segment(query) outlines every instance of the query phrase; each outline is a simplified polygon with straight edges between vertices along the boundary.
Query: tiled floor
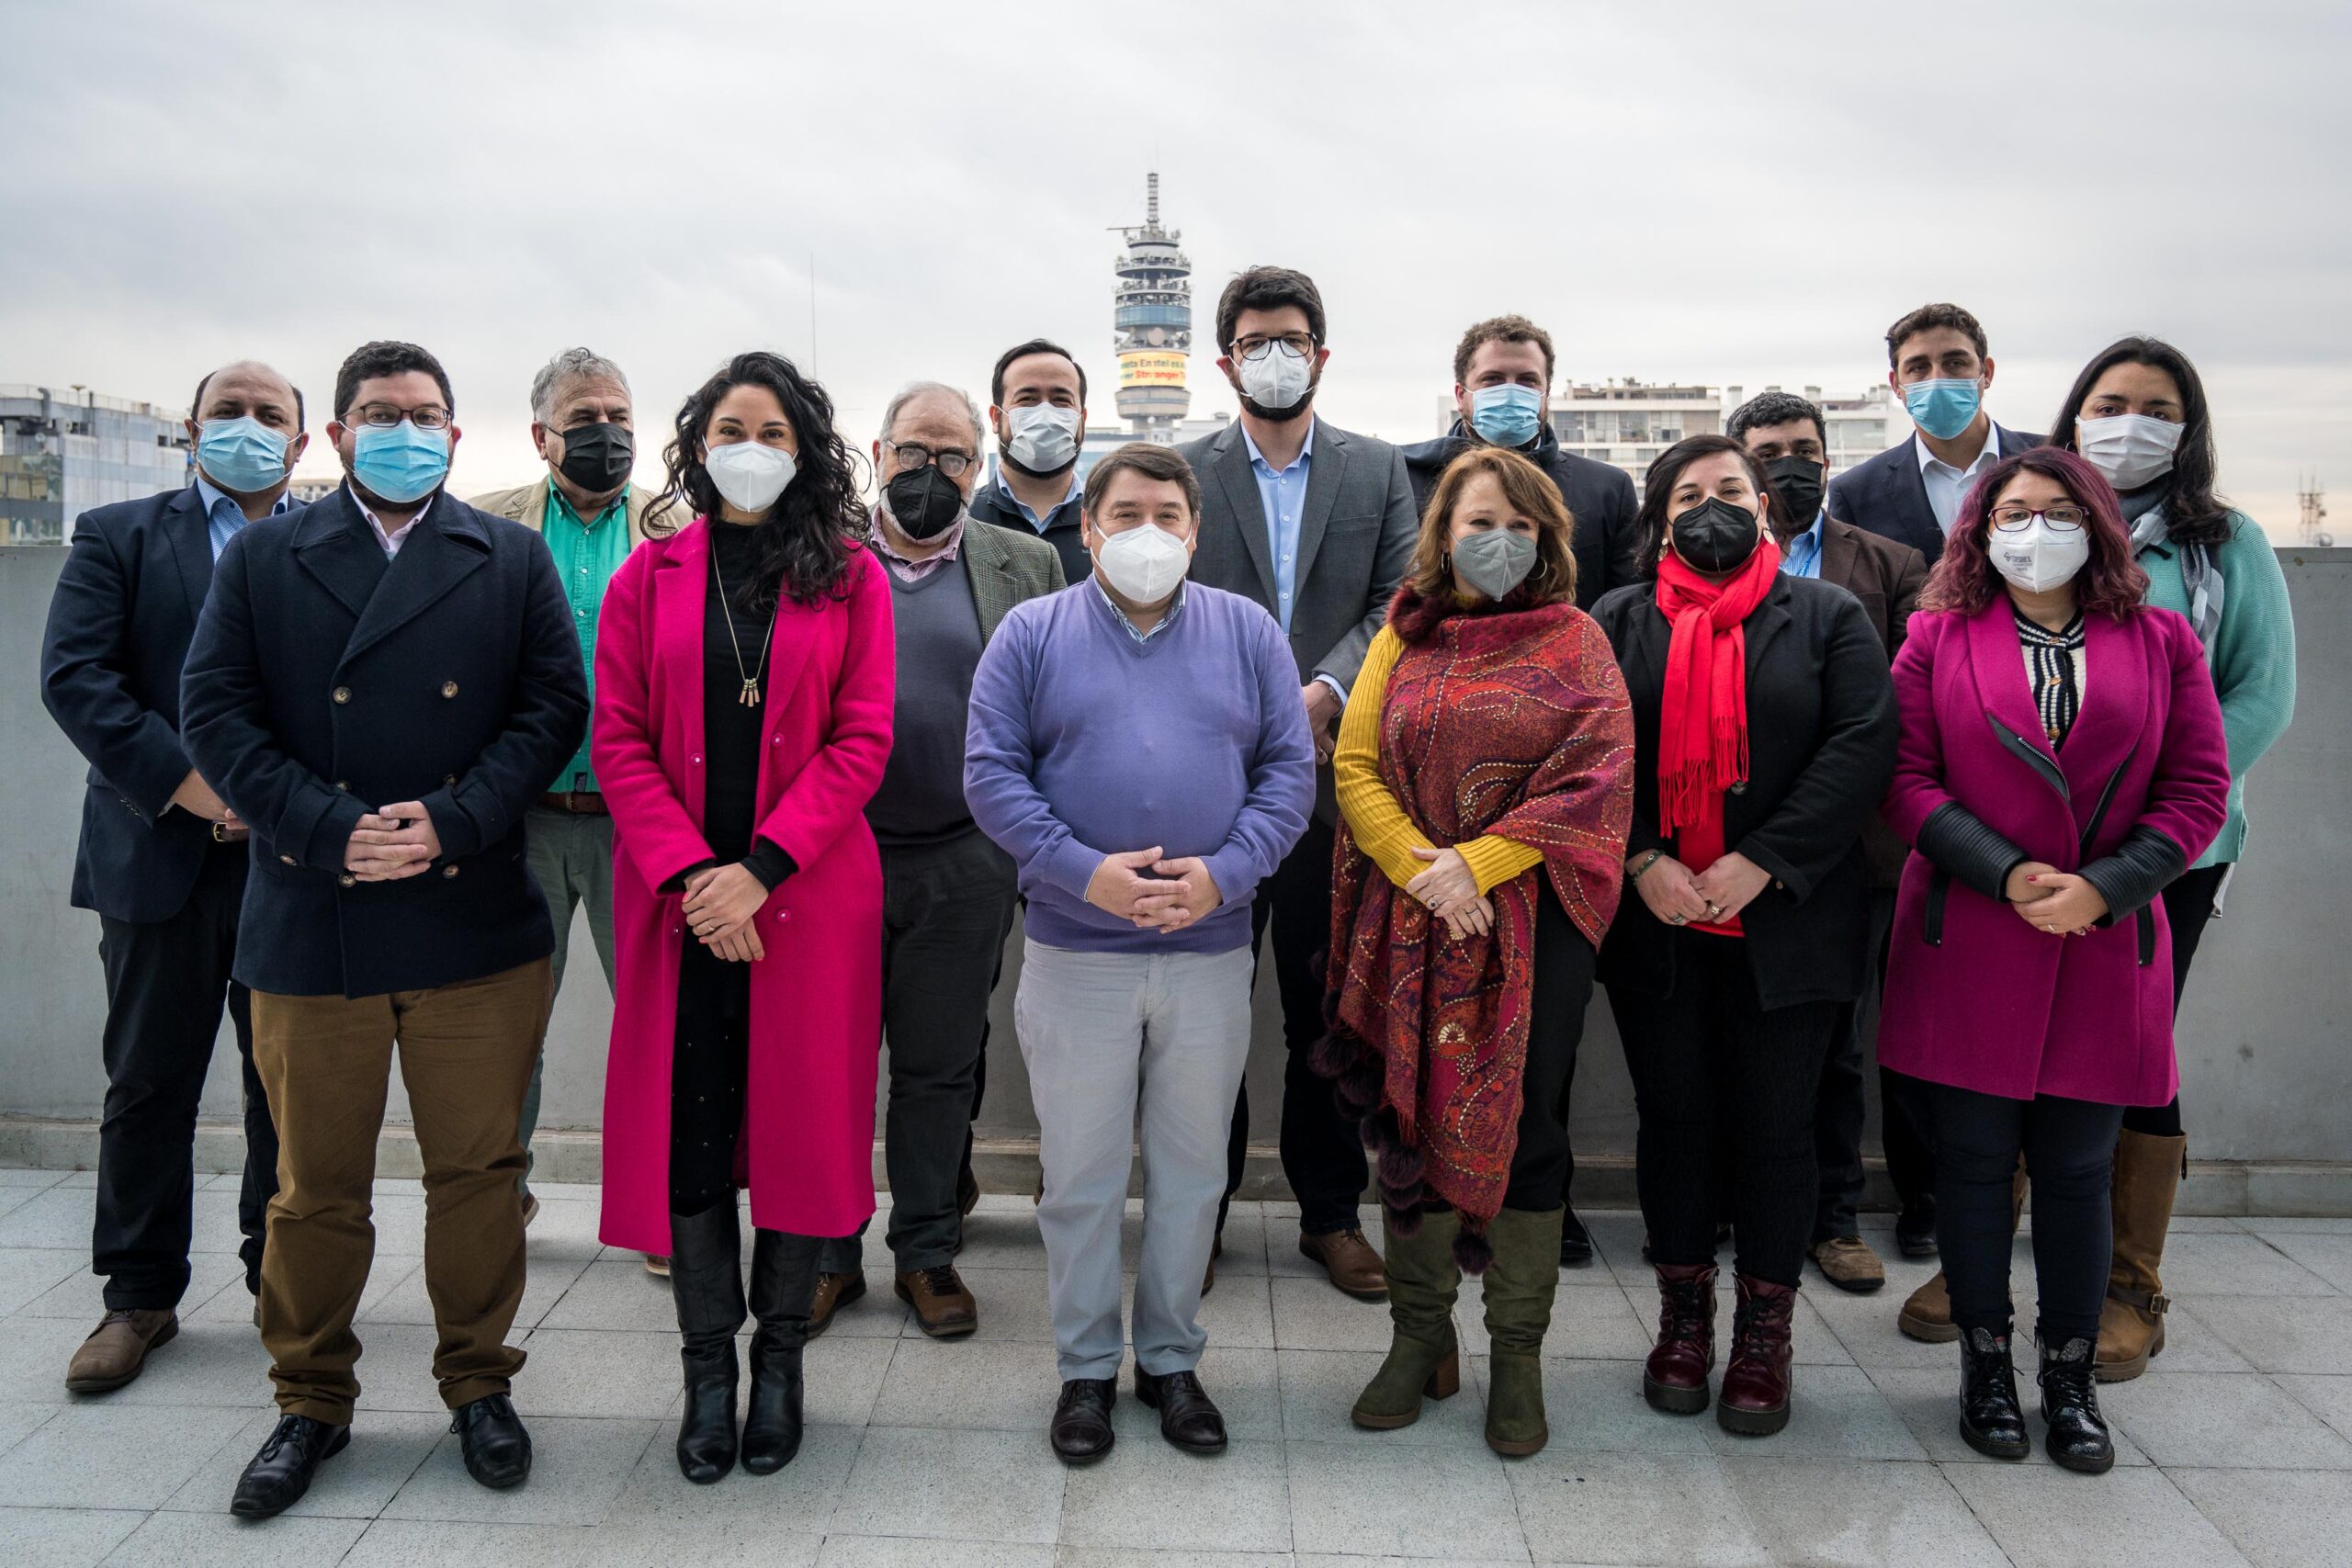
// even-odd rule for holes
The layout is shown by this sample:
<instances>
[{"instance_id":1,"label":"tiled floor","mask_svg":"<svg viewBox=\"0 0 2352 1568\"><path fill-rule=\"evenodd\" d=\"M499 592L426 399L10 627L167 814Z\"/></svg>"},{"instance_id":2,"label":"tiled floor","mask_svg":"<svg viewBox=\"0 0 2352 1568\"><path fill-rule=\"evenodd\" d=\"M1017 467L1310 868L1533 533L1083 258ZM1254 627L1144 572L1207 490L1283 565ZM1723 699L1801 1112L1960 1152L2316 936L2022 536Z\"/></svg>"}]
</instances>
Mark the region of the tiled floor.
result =
<instances>
[{"instance_id":1,"label":"tiled floor","mask_svg":"<svg viewBox=\"0 0 2352 1568\"><path fill-rule=\"evenodd\" d=\"M2352 1546L2352 1222L2183 1220L2170 1245L2171 1347L2146 1379L2106 1392L2123 1461L2105 1479L1981 1460L1952 1431L1953 1354L1901 1338L1893 1314L1927 1266L1894 1262L1885 1292L1854 1298L1809 1280L1798 1320L1798 1416L1783 1436L1755 1441L1647 1411L1637 1392L1650 1303L1634 1215L1590 1215L1604 1258L1563 1278L1548 1370L1553 1444L1530 1461L1498 1461L1479 1442L1485 1337L1473 1303L1462 1314L1474 1385L1406 1430L1374 1437L1350 1428L1344 1412L1385 1345L1385 1311L1334 1294L1297 1255L1288 1210L1238 1209L1205 1317L1212 1341L1203 1375L1227 1411L1234 1441L1222 1459L1191 1460L1160 1444L1147 1411L1123 1399L1116 1452L1093 1470L1068 1472L1047 1454L1042 1430L1054 1389L1043 1255L1025 1200L986 1200L965 1258L984 1317L974 1340L938 1345L913 1332L872 1248L876 1291L809 1351L811 1435L785 1472L696 1489L679 1478L670 1450L679 1379L666 1291L628 1258L596 1245L593 1188L544 1188L518 1332L532 1359L516 1389L537 1439L537 1471L522 1490L492 1495L464 1476L427 1369L434 1337L421 1277L422 1200L413 1183L381 1185L379 1258L363 1312L365 1394L354 1441L294 1513L259 1527L222 1512L236 1474L268 1427L266 1373L233 1258L232 1178L212 1178L197 1200L200 1253L180 1336L130 1388L96 1400L65 1394L62 1369L99 1308L85 1260L92 1190L88 1174L0 1171L0 1563L593 1564L1059 1565L1431 1563L2344 1564ZM2018 1295L2030 1299L2030 1247L2019 1243Z\"/></svg>"}]
</instances>

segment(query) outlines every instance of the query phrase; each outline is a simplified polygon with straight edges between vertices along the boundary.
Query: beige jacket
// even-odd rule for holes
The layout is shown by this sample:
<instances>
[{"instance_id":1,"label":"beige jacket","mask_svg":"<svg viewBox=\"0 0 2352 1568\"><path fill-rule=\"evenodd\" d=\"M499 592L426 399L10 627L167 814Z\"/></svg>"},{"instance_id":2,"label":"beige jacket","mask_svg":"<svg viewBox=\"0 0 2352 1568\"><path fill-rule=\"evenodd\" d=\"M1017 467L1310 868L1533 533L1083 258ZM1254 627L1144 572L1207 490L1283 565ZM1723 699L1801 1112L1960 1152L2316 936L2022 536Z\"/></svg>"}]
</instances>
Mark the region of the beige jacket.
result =
<instances>
[{"instance_id":1,"label":"beige jacket","mask_svg":"<svg viewBox=\"0 0 2352 1568\"><path fill-rule=\"evenodd\" d=\"M544 475L533 484L489 492L470 498L468 503L480 510L522 524L537 532L541 529L552 480ZM627 517L631 548L644 541L643 517L647 505L655 498L659 489L632 484L627 502Z\"/></svg>"}]
</instances>

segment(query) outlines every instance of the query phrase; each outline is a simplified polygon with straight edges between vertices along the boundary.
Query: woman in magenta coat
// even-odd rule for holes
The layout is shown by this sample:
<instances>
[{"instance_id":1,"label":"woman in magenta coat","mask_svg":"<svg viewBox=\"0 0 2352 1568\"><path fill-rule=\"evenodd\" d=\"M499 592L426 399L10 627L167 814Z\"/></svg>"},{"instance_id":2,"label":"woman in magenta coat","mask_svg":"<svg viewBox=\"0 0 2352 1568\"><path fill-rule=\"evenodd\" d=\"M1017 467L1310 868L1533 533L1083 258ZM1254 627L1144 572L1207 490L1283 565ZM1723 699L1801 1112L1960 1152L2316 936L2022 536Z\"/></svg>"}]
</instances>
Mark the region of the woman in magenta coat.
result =
<instances>
[{"instance_id":1,"label":"woman in magenta coat","mask_svg":"<svg viewBox=\"0 0 2352 1568\"><path fill-rule=\"evenodd\" d=\"M2052 1458L2073 1470L2107 1471L2114 1453L2093 1392L2093 1358L2109 1268L2110 1161L2124 1107L2167 1104L2177 1092L2169 939L2159 893L2210 844L2224 821L2230 780L2218 702L2194 629L2177 612L2148 606L2114 493L2096 470L2072 453L2042 446L2001 461L1970 491L1893 669L1903 728L1885 818L1916 849L1902 879L1879 1040L1882 1063L1930 1085L1939 1161L1939 1242L1962 1350L1962 1435L1981 1452L2020 1459L2030 1449L2009 1354L2010 1179L2022 1152L2033 1191L2042 1404Z\"/></svg>"},{"instance_id":2,"label":"woman in magenta coat","mask_svg":"<svg viewBox=\"0 0 2352 1568\"><path fill-rule=\"evenodd\" d=\"M879 783L891 742L894 656L888 590L861 541L866 520L826 394L779 355L741 355L687 400L667 451L668 488L648 513L648 540L613 577L600 612L591 759L615 820L616 998L604 1120L603 1241L669 1258L688 1391L677 1456L689 1480L716 1482L737 1460L735 1334L746 1316L734 1192L748 1186L755 1235L749 1307L758 1321L740 1455L745 1470L766 1474L794 1457L801 1433L801 1362L821 1239L854 1234L872 1214L871 1147L880 1026L881 891L877 852L862 813Z\"/></svg>"}]
</instances>

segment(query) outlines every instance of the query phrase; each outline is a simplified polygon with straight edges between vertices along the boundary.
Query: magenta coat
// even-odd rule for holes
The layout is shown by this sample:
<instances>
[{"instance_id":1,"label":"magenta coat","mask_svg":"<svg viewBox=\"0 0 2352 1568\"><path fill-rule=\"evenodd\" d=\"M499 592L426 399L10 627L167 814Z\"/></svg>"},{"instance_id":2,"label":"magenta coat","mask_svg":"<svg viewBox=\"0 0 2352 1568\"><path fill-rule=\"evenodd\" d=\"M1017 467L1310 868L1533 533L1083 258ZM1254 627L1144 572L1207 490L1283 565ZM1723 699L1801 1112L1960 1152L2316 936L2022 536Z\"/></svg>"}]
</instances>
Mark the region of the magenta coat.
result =
<instances>
[{"instance_id":1,"label":"magenta coat","mask_svg":"<svg viewBox=\"0 0 2352 1568\"><path fill-rule=\"evenodd\" d=\"M1887 823L1908 843L1937 807L1956 800L2027 855L2069 872L2113 851L2136 826L2159 830L2193 863L2223 825L2229 782L2222 720L2211 677L2190 624L2171 610L2145 609L2121 624L2097 613L2087 616L2085 687L2080 716L2053 753L2033 704L2010 602L2005 593L1979 615L1915 614L1893 671L1902 725L1895 772L1884 808ZM1915 852L1902 873L1878 1043L1881 1064L1913 1077L2016 1100L2044 1094L2120 1105L2165 1105L2177 1094L2170 942L2161 901L2082 938L2041 932L2008 906L1942 874Z\"/></svg>"},{"instance_id":2,"label":"magenta coat","mask_svg":"<svg viewBox=\"0 0 2352 1568\"><path fill-rule=\"evenodd\" d=\"M881 886L877 849L862 812L880 782L891 743L895 658L889 591L871 553L859 550L848 567L846 600L781 606L769 659L756 833L786 852L799 869L772 894L756 917L765 955L751 973L748 1082L741 1163L755 1226L813 1236L852 1234L873 1214L872 1145L880 1032ZM709 524L699 519L673 536L651 540L630 554L610 582L599 615L591 761L614 818L616 982L604 1115L601 1239L613 1246L661 1255L671 1251L668 1160L676 996L684 930L681 896L658 890L714 854L703 840L704 637Z\"/></svg>"}]
</instances>

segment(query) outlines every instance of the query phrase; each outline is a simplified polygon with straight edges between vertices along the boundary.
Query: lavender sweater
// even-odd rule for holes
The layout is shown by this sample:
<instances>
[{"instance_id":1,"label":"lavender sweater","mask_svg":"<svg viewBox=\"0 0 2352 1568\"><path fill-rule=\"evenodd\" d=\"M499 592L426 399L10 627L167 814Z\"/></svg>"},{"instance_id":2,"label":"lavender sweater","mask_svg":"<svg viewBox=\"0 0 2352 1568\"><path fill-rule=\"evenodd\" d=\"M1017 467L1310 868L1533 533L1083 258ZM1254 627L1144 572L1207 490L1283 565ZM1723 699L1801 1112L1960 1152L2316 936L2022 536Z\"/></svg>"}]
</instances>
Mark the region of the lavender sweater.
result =
<instances>
[{"instance_id":1,"label":"lavender sweater","mask_svg":"<svg viewBox=\"0 0 2352 1568\"><path fill-rule=\"evenodd\" d=\"M987 647L972 682L964 793L977 824L1017 862L1029 939L1065 949L1125 953L1224 953L1250 945L1253 891L1303 834L1314 803L1315 766L1295 661L1273 618L1249 599L1187 582L1179 614L1140 643L1091 580L1014 606ZM1085 888L1106 854L1157 847L1169 858L1202 856L1224 900L1215 911L1179 933L1139 929L1085 902Z\"/></svg>"}]
</instances>

